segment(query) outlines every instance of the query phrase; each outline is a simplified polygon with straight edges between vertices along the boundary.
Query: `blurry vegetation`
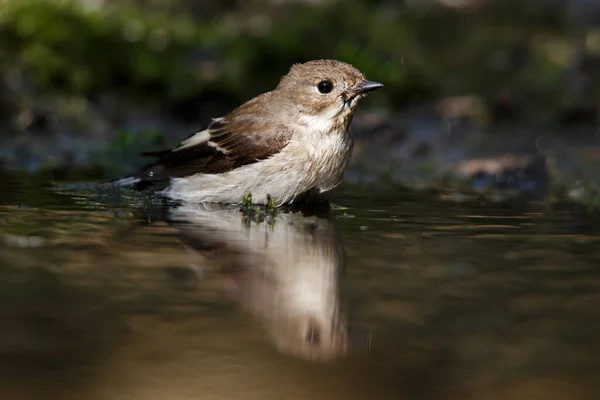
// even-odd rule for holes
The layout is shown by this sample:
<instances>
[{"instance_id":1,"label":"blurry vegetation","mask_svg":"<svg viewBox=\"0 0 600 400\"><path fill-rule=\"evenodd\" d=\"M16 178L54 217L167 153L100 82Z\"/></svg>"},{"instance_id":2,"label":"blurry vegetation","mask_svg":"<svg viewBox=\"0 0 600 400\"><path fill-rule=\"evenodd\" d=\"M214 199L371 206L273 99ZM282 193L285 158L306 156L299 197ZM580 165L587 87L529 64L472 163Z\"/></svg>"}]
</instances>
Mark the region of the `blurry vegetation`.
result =
<instances>
[{"instance_id":1,"label":"blurry vegetation","mask_svg":"<svg viewBox=\"0 0 600 400\"><path fill-rule=\"evenodd\" d=\"M370 100L371 105L393 107L448 95L478 94L491 102L508 94L519 97L539 117L564 103L562 75L573 56L572 41L560 7L527 7L515 0L495 2L475 10L456 10L440 7L409 7L404 2L347 0L311 5L300 2L278 5L261 2L226 2L188 12L193 3L169 2L180 7L134 6L132 2L105 2L103 6L90 7L85 1L5 0L0 3L0 69L5 77L16 71L23 73L35 91L92 97L108 93L140 101L155 101L176 108L205 97L226 99L230 106L271 88L293 63L316 58L336 58L352 63L373 79L385 82L387 90Z\"/></svg>"},{"instance_id":2,"label":"blurry vegetation","mask_svg":"<svg viewBox=\"0 0 600 400\"><path fill-rule=\"evenodd\" d=\"M405 133L394 115L424 105L437 113L443 123L469 119L483 132L475 137L492 152L505 140L483 131L500 121L514 121L552 132L570 108L588 108L598 121L600 93L600 30L564 11L568 0L482 0L477 7L451 8L438 5L439 0L315 0L311 1L235 0L221 1L159 0L0 0L0 157L8 165L33 172L42 169L54 180L110 179L133 170L145 162L137 153L172 145L192 129L200 128L212 117L218 116L252 97L273 88L293 63L319 58L336 58L353 64L371 79L385 83L385 89L370 98L361 109L370 107L390 113L389 128L399 138ZM427 185L427 176L440 175L439 165L433 162L424 166L431 172L388 164L391 175L400 170L418 180L413 186ZM585 73L578 87L572 72L579 69ZM591 57L582 58L577 46L583 44ZM596 193L586 192L584 198L597 198ZM598 182L596 174L590 182Z\"/></svg>"},{"instance_id":3,"label":"blurry vegetation","mask_svg":"<svg viewBox=\"0 0 600 400\"><path fill-rule=\"evenodd\" d=\"M148 159L140 155L140 153L157 149L166 148L167 146L163 133L159 131L150 129L145 129L134 135L130 132L123 130L118 131L115 138L107 144L107 146L96 151L91 154L91 165L103 166L102 176L109 177L115 177L122 173L124 169L130 171L134 169L138 166L148 162ZM107 163L103 161L112 160L113 162ZM114 160L120 161L116 164Z\"/></svg>"},{"instance_id":4,"label":"blurry vegetation","mask_svg":"<svg viewBox=\"0 0 600 400\"><path fill-rule=\"evenodd\" d=\"M4 71L15 68L24 73L38 91L92 95L104 92L137 96L144 98L167 94L174 98L185 96L194 85L187 67L183 62L194 48L206 45L211 38L211 29L204 30L190 19L183 16L171 16L156 12L147 12L135 8L123 7L117 12L99 10L86 10L74 2L64 2L36 0L5 1L2 7L0 33L0 61Z\"/></svg>"}]
</instances>

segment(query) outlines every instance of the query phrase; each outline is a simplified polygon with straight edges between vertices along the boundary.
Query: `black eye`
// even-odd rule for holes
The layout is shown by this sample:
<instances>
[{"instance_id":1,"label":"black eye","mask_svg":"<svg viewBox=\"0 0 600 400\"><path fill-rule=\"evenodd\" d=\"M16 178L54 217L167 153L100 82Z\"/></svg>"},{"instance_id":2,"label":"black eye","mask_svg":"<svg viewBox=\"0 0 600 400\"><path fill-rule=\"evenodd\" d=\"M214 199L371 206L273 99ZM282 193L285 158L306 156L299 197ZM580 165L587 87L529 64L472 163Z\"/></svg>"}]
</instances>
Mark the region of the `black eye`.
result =
<instances>
[{"instance_id":1,"label":"black eye","mask_svg":"<svg viewBox=\"0 0 600 400\"><path fill-rule=\"evenodd\" d=\"M318 89L320 93L325 94L330 93L333 89L333 85L330 81L326 80L322 80L324 81L319 82L317 86Z\"/></svg>"}]
</instances>

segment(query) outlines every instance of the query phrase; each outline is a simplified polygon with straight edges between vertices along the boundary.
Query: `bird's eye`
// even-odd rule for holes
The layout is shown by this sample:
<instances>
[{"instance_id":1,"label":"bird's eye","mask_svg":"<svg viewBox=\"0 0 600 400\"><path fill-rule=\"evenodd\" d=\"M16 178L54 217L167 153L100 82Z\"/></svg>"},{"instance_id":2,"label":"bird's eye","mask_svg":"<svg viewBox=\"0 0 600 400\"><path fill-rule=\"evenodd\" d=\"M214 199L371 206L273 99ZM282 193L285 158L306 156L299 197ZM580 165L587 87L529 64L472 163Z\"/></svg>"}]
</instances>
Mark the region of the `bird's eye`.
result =
<instances>
[{"instance_id":1,"label":"bird's eye","mask_svg":"<svg viewBox=\"0 0 600 400\"><path fill-rule=\"evenodd\" d=\"M326 80L322 80L324 81L319 82L317 86L318 89L320 93L325 94L330 93L333 89L333 85L330 81Z\"/></svg>"}]
</instances>

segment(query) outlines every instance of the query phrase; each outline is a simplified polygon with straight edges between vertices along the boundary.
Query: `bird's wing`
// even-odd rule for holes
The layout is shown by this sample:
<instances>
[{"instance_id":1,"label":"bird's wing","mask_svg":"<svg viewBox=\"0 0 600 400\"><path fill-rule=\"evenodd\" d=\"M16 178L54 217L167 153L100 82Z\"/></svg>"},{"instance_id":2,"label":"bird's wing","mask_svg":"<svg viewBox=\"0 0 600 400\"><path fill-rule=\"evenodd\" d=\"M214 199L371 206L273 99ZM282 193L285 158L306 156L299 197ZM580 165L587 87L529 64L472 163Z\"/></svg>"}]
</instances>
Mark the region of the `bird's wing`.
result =
<instances>
[{"instance_id":1,"label":"bird's wing","mask_svg":"<svg viewBox=\"0 0 600 400\"><path fill-rule=\"evenodd\" d=\"M134 178L141 180L135 184L139 187L146 187L150 184L167 180L174 177L186 177L197 173L216 174L223 173L267 158L281 151L288 143L291 137L291 130L282 125L275 125L265 120L242 114L237 114L230 117L214 119L207 129L196 133L187 138L175 149L146 153L142 155L157 157L157 161L145 167Z\"/></svg>"}]
</instances>

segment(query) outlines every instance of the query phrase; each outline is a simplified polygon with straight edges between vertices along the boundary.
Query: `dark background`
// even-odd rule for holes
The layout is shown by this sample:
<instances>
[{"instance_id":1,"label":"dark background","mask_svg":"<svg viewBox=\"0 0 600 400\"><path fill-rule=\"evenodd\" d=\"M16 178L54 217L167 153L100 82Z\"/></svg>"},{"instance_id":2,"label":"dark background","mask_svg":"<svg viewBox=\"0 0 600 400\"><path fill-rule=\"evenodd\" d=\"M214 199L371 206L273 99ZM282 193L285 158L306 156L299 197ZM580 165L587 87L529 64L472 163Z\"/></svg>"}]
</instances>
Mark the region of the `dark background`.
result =
<instances>
[{"instance_id":1,"label":"dark background","mask_svg":"<svg viewBox=\"0 0 600 400\"><path fill-rule=\"evenodd\" d=\"M369 168L392 175L403 169L401 182L430 181L472 159L496 159L510 153L531 157L541 154L564 174L580 164L593 171L586 182L598 183L595 169L600 153L596 146L599 96L600 2L592 0L319 0L207 1L175 0L135 1L117 0L94 1L4 0L0 4L0 158L8 169L50 173L51 177L69 179L107 179L130 171L143 163L137 152L170 146L242 102L273 88L293 63L320 58L335 58L351 63L373 80L385 83L385 88L363 101L354 123L358 143L352 168ZM567 156L557 154L566 148L577 148ZM482 170L477 163L466 174ZM518 167L511 161L499 168ZM581 171L566 181L580 179Z\"/></svg>"}]
</instances>

